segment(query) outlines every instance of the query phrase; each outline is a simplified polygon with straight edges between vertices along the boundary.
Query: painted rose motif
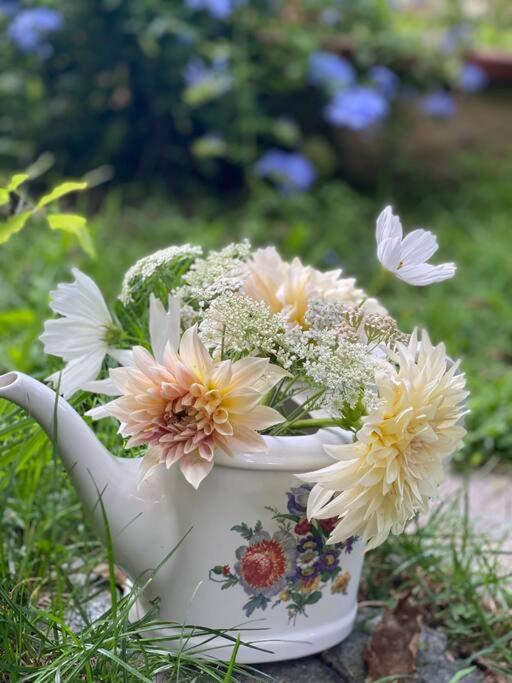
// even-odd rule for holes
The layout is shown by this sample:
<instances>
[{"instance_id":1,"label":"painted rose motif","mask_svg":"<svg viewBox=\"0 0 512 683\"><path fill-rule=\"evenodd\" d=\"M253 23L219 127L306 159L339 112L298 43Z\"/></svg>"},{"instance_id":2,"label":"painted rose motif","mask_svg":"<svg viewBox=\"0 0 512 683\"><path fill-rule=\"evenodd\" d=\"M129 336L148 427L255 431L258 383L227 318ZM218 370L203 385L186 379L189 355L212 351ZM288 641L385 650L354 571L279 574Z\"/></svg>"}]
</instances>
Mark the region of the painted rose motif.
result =
<instances>
[{"instance_id":1,"label":"painted rose motif","mask_svg":"<svg viewBox=\"0 0 512 683\"><path fill-rule=\"evenodd\" d=\"M264 529L260 520L252 527L243 522L232 527L246 542L235 551L236 561L231 569L229 564L217 565L210 570L210 579L222 584L222 590L238 585L250 596L243 609L248 618L256 609L265 610L272 602L272 608L282 604L286 606L290 620L295 621L298 615L307 616L306 609L320 600L324 590L329 584L331 593L346 593L350 580L350 573L341 571L340 558L345 553L350 553L355 539L351 537L346 542L328 547L326 541L337 520L333 519L309 522L306 518L307 498L311 489L310 485L302 485L287 491L287 512L283 513L272 509L278 528L272 535Z\"/></svg>"}]
</instances>

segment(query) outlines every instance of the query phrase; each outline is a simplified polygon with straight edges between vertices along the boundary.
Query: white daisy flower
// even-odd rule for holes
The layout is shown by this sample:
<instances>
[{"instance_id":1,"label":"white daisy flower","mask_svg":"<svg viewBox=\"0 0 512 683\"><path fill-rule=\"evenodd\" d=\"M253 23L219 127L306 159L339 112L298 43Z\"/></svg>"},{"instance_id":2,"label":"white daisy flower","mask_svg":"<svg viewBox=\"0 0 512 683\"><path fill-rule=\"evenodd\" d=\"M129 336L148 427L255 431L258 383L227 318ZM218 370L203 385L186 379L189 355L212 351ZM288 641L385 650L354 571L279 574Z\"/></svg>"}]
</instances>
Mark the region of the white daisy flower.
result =
<instances>
[{"instance_id":1,"label":"white daisy flower","mask_svg":"<svg viewBox=\"0 0 512 683\"><path fill-rule=\"evenodd\" d=\"M378 259L386 269L393 273L400 279L412 285L423 286L448 279L454 276L457 268L453 262L437 265L426 263L438 249L437 237L431 232L421 229L416 229L404 237L401 223L398 216L393 215L391 206L387 206L378 217L376 227L377 253Z\"/></svg>"},{"instance_id":2,"label":"white daisy flower","mask_svg":"<svg viewBox=\"0 0 512 683\"><path fill-rule=\"evenodd\" d=\"M94 391L101 389L101 382L95 382L107 354L122 364L127 361L131 353L111 346L110 341L115 324L99 289L92 279L74 267L71 271L76 280L71 283L61 283L51 294L50 308L62 317L46 321L43 333L40 337L46 353L61 358L67 363L62 370L46 378L57 386L60 376L60 392L65 398L69 398L79 389ZM104 387L106 394L109 387Z\"/></svg>"}]
</instances>

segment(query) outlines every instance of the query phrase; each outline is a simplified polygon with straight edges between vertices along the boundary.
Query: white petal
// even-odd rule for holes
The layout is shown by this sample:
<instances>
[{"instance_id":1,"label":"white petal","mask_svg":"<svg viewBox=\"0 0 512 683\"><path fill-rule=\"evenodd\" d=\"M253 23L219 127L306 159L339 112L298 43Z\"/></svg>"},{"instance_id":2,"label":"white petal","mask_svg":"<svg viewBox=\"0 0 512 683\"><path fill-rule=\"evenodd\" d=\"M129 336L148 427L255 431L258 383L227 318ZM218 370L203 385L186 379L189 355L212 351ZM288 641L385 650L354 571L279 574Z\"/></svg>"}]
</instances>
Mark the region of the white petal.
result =
<instances>
[{"instance_id":1,"label":"white petal","mask_svg":"<svg viewBox=\"0 0 512 683\"><path fill-rule=\"evenodd\" d=\"M291 377L291 374L283 368L274 364L269 364L266 369L262 377L254 382L253 387L254 389L262 394L266 394L270 390L283 379L287 377Z\"/></svg>"},{"instance_id":2,"label":"white petal","mask_svg":"<svg viewBox=\"0 0 512 683\"><path fill-rule=\"evenodd\" d=\"M89 277L76 268L72 268L72 273L75 278L75 283L61 283L52 294L52 301L50 305L54 311L62 315L82 316L98 323L102 323L111 324L112 320L102 294L95 282Z\"/></svg>"},{"instance_id":3,"label":"white petal","mask_svg":"<svg viewBox=\"0 0 512 683\"><path fill-rule=\"evenodd\" d=\"M380 244L383 240L393 238L401 240L403 235L403 232L400 220L398 216L393 215L391 206L387 206L377 218L376 227L376 236L377 244Z\"/></svg>"},{"instance_id":4,"label":"white petal","mask_svg":"<svg viewBox=\"0 0 512 683\"><path fill-rule=\"evenodd\" d=\"M401 258L406 265L413 265L427 262L438 249L437 237L432 232L421 229L417 229L406 235L402 242L402 251Z\"/></svg>"},{"instance_id":5,"label":"white petal","mask_svg":"<svg viewBox=\"0 0 512 683\"><path fill-rule=\"evenodd\" d=\"M95 380L101 368L104 357L103 352L92 352L82 357L71 360L60 372L55 373L46 379L53 382L55 387L60 386L60 391L64 398L69 398L86 383ZM60 385L59 384L59 375L60 377Z\"/></svg>"},{"instance_id":6,"label":"white petal","mask_svg":"<svg viewBox=\"0 0 512 683\"><path fill-rule=\"evenodd\" d=\"M154 355L157 361L162 363L165 347L168 341L174 350L178 348L180 341L180 313L181 301L179 297L169 295L168 304L169 310L166 311L161 301L152 294L149 298L149 334Z\"/></svg>"},{"instance_id":7,"label":"white petal","mask_svg":"<svg viewBox=\"0 0 512 683\"><path fill-rule=\"evenodd\" d=\"M139 466L137 473L137 489L148 480L161 466L161 453L160 449L154 447L149 449L143 458Z\"/></svg>"},{"instance_id":8,"label":"white petal","mask_svg":"<svg viewBox=\"0 0 512 683\"><path fill-rule=\"evenodd\" d=\"M423 286L434 283L443 281L454 276L456 271L456 267L454 263L447 263L436 266L424 263L424 264L405 266L396 273L399 278L410 284L418 286Z\"/></svg>"},{"instance_id":9,"label":"white petal","mask_svg":"<svg viewBox=\"0 0 512 683\"><path fill-rule=\"evenodd\" d=\"M133 349L118 349L109 347L107 353L113 358L121 365L127 367L131 367L134 365L133 356Z\"/></svg>"},{"instance_id":10,"label":"white petal","mask_svg":"<svg viewBox=\"0 0 512 683\"><path fill-rule=\"evenodd\" d=\"M92 393L105 395L110 396L119 396L120 392L110 378L106 378L106 379L87 382L80 387L84 390Z\"/></svg>"},{"instance_id":11,"label":"white petal","mask_svg":"<svg viewBox=\"0 0 512 683\"><path fill-rule=\"evenodd\" d=\"M168 314L160 300L151 293L149 303L149 330L151 345L155 359L161 363L163 359L163 355L168 338Z\"/></svg>"},{"instance_id":12,"label":"white petal","mask_svg":"<svg viewBox=\"0 0 512 683\"><path fill-rule=\"evenodd\" d=\"M211 461L207 461L198 454L198 451L194 451L186 455L179 459L179 467L186 480L196 489L197 489L204 478L209 474L212 469L214 464L213 459Z\"/></svg>"},{"instance_id":13,"label":"white petal","mask_svg":"<svg viewBox=\"0 0 512 683\"><path fill-rule=\"evenodd\" d=\"M178 350L181 334L181 300L179 296L174 296L169 294L168 303L168 315L169 319L168 332L168 340L174 350Z\"/></svg>"},{"instance_id":14,"label":"white petal","mask_svg":"<svg viewBox=\"0 0 512 683\"><path fill-rule=\"evenodd\" d=\"M103 329L83 323L82 319L60 318L46 321L44 325L44 331L39 338L43 344L45 352L68 360L82 356L93 351L101 350L104 354L108 348L102 337Z\"/></svg>"},{"instance_id":15,"label":"white petal","mask_svg":"<svg viewBox=\"0 0 512 683\"><path fill-rule=\"evenodd\" d=\"M90 417L95 421L103 418L112 417L112 416L108 408L108 403L103 405L99 405L89 410L84 414Z\"/></svg>"},{"instance_id":16,"label":"white petal","mask_svg":"<svg viewBox=\"0 0 512 683\"><path fill-rule=\"evenodd\" d=\"M387 270L394 271L398 268L401 260L401 242L400 238L389 238L379 242L377 249L377 255L378 259Z\"/></svg>"},{"instance_id":17,"label":"white petal","mask_svg":"<svg viewBox=\"0 0 512 683\"><path fill-rule=\"evenodd\" d=\"M325 488L318 484L315 485L311 491L307 501L307 517L309 521L318 514L323 506L330 501L335 493L335 491Z\"/></svg>"}]
</instances>

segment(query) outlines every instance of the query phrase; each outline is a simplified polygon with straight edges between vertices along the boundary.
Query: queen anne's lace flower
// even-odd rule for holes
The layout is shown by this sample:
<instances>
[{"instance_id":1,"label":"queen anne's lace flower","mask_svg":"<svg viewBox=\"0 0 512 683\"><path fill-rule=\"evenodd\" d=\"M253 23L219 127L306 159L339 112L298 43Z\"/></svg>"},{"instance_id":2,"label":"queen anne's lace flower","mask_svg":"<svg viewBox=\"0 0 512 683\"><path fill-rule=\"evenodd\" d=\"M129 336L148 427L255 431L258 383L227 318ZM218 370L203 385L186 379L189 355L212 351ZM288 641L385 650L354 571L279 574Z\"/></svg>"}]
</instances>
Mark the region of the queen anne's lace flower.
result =
<instances>
[{"instance_id":1,"label":"queen anne's lace flower","mask_svg":"<svg viewBox=\"0 0 512 683\"><path fill-rule=\"evenodd\" d=\"M228 292L214 300L204 313L200 328L200 335L207 345L220 349L222 346L228 354L244 354L268 357L277 357L281 349L281 341L286 325L285 319L279 315L273 314L265 302L255 300L243 295Z\"/></svg>"},{"instance_id":2,"label":"queen anne's lace flower","mask_svg":"<svg viewBox=\"0 0 512 683\"><path fill-rule=\"evenodd\" d=\"M137 261L126 273L123 280L120 297L121 301L126 305L132 301L132 289L134 284L139 280L144 281L148 279L161 267L169 264L178 259L185 258L195 258L202 255L202 248L188 244L172 246L155 252Z\"/></svg>"},{"instance_id":3,"label":"queen anne's lace flower","mask_svg":"<svg viewBox=\"0 0 512 683\"><path fill-rule=\"evenodd\" d=\"M122 395L104 407L105 412L121 421L120 433L129 439L126 447L145 445L151 446L140 469L143 476L161 462L168 468L177 462L186 479L196 488L213 467L215 447L227 453L264 451L267 446L258 431L283 421L281 415L272 408L259 405L263 394L256 387L268 368L268 359L247 357L237 361L213 361L194 327L183 333L178 353L168 343L160 361L140 346L133 349L133 366L112 369L109 376Z\"/></svg>"},{"instance_id":4,"label":"queen anne's lace flower","mask_svg":"<svg viewBox=\"0 0 512 683\"><path fill-rule=\"evenodd\" d=\"M319 471L301 475L302 480L316 483L308 502L308 516L323 519L339 516L340 520L330 538L331 543L341 542L351 535L361 536L369 549L379 545L392 533L402 532L408 520L418 511L424 511L443 477L443 460L459 448L465 431L461 424L466 396L464 375L459 373L457 365L448 366L444 345L433 346L424 332L420 344L415 333L408 346L398 345L395 359L397 367L377 376L379 401L366 417L354 443L324 448L339 461Z\"/></svg>"},{"instance_id":5,"label":"queen anne's lace flower","mask_svg":"<svg viewBox=\"0 0 512 683\"><path fill-rule=\"evenodd\" d=\"M220 251L213 251L205 258L196 260L183 278L184 285L176 290L184 300L189 299L195 302L201 309L217 297L226 293L235 292L241 290L245 269L245 263L250 253L250 243L245 239L242 243L233 243L228 245Z\"/></svg>"}]
</instances>

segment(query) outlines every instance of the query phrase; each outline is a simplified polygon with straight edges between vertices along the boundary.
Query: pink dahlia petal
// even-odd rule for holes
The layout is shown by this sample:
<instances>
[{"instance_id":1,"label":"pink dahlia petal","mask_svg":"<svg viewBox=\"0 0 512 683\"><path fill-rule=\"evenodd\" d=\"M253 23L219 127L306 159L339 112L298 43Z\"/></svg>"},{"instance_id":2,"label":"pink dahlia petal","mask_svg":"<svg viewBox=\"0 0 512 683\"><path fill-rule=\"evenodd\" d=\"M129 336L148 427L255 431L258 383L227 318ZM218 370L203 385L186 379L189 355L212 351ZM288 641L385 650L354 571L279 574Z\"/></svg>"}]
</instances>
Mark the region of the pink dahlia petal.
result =
<instances>
[{"instance_id":1,"label":"pink dahlia petal","mask_svg":"<svg viewBox=\"0 0 512 683\"><path fill-rule=\"evenodd\" d=\"M209 462L200 457L197 453L197 450L180 459L179 466L181 471L187 481L196 489L197 489L205 477L209 474L213 467L213 460Z\"/></svg>"}]
</instances>

